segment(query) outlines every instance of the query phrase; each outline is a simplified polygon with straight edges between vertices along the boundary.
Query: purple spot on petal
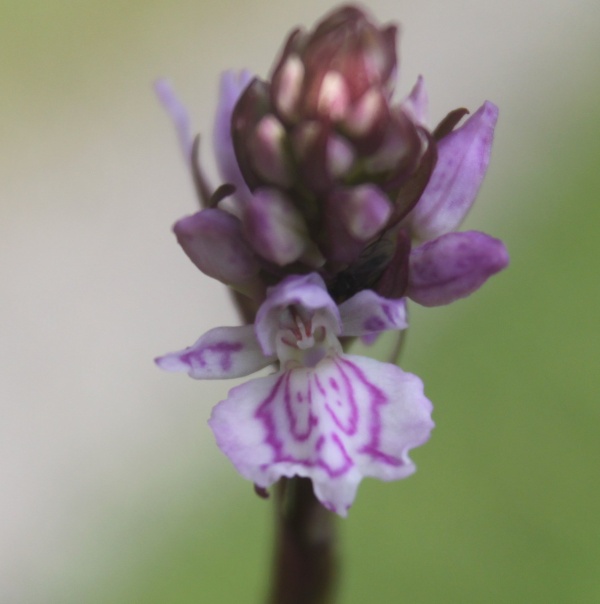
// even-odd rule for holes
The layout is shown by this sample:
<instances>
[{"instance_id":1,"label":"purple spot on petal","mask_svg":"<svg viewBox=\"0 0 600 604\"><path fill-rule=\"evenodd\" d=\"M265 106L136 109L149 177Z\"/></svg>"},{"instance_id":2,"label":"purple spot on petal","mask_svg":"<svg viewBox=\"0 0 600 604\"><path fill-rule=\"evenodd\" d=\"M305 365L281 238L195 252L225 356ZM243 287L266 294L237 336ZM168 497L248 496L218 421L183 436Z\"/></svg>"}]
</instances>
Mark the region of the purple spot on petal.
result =
<instances>
[{"instance_id":1,"label":"purple spot on petal","mask_svg":"<svg viewBox=\"0 0 600 604\"><path fill-rule=\"evenodd\" d=\"M294 375L294 371L286 372L285 389L284 393L285 409L291 434L294 439L300 442L306 441L311 435L312 429L317 424L317 417L312 412L311 405L307 406L297 407L293 399L302 400L303 396L301 390L296 390L296 397L293 397L292 390L293 385L290 380ZM310 392L310 381L305 384Z\"/></svg>"},{"instance_id":2,"label":"purple spot on petal","mask_svg":"<svg viewBox=\"0 0 600 604\"><path fill-rule=\"evenodd\" d=\"M342 418L339 413L334 411L330 405L326 402L325 407L339 429L348 435L352 435L356 433L358 425L358 407L351 381L341 365L337 360L335 364L343 383L344 388L341 399L336 397L336 402L340 403L342 408L347 410L347 418ZM333 378L330 378L330 384L332 379L336 385L336 391L339 391L339 387Z\"/></svg>"},{"instance_id":3,"label":"purple spot on petal","mask_svg":"<svg viewBox=\"0 0 600 604\"><path fill-rule=\"evenodd\" d=\"M194 349L190 348L190 352L182 355L181 360L191 367L198 365L204 368L212 361L206 359L204 355L221 355L218 362L222 371L227 371L231 369L232 363L232 357L233 353L240 352L244 347L243 343L239 342L228 342L224 341L211 344L198 349Z\"/></svg>"},{"instance_id":4,"label":"purple spot on petal","mask_svg":"<svg viewBox=\"0 0 600 604\"><path fill-rule=\"evenodd\" d=\"M364 321L363 326L364 330L368 332L375 332L384 330L386 326L385 322L379 317L375 316L370 317Z\"/></svg>"}]
</instances>

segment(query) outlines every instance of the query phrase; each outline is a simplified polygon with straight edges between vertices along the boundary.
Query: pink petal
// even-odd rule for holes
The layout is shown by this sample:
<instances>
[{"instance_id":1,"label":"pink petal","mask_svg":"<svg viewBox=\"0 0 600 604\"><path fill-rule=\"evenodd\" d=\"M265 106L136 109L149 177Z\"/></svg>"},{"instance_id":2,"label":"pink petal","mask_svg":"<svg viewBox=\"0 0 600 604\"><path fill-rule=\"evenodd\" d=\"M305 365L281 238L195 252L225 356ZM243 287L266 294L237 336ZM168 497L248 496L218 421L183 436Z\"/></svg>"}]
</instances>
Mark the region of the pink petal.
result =
<instances>
[{"instance_id":1,"label":"pink petal","mask_svg":"<svg viewBox=\"0 0 600 604\"><path fill-rule=\"evenodd\" d=\"M361 357L339 356L325 359L315 369L301 368L250 381L231 390L227 399L216 406L209 422L219 446L242 475L264 489L283 476L302 476L311 478L316 497L329 509L345 517L355 497L357 487L364 476L373 476L387 481L403 478L414 472L415 466L408 456L408 450L427 441L433 425L430 415L432 405L424 395L421 381L415 376L404 372L396 366Z\"/></svg>"},{"instance_id":2,"label":"pink petal","mask_svg":"<svg viewBox=\"0 0 600 604\"><path fill-rule=\"evenodd\" d=\"M343 329L343 336L365 336L369 334L376 334L389 330L398 330L407 328L406 306L405 299L388 299L380 296L371 290L364 290L359 292L339 306Z\"/></svg>"},{"instance_id":3,"label":"pink petal","mask_svg":"<svg viewBox=\"0 0 600 604\"><path fill-rule=\"evenodd\" d=\"M194 379L220 379L242 377L255 372L274 362L274 357L268 357L263 355L255 335L253 325L234 327L224 327L212 329L205 334L193 345L183 350L165 355L156 359L156 364L165 371L186 372Z\"/></svg>"},{"instance_id":4,"label":"pink petal","mask_svg":"<svg viewBox=\"0 0 600 604\"><path fill-rule=\"evenodd\" d=\"M414 234L421 240L429 240L456 229L463 220L473 204L481 185L488 166L495 127L498 115L498 108L490 102L485 102L462 126L443 138L438 144L438 159L430 180L420 199L409 217Z\"/></svg>"},{"instance_id":5,"label":"pink petal","mask_svg":"<svg viewBox=\"0 0 600 604\"><path fill-rule=\"evenodd\" d=\"M447 234L419 246L411 252L409 263L409 282L407 294L411 299L425 306L435 306L447 304L471 294L484 284L487 279L507 266L509 261L508 254L502 242L478 231L467 231Z\"/></svg>"},{"instance_id":6,"label":"pink petal","mask_svg":"<svg viewBox=\"0 0 600 604\"><path fill-rule=\"evenodd\" d=\"M220 94L218 102L213 135L213 142L220 175L226 183L233 184L236 188L236 198L243 201L249 198L251 194L243 178L236 159L231 134L231 119L234 108L241 94L253 78L252 74L247 69L240 72L227 71L222 74L220 85Z\"/></svg>"},{"instance_id":7,"label":"pink petal","mask_svg":"<svg viewBox=\"0 0 600 604\"><path fill-rule=\"evenodd\" d=\"M218 209L205 209L195 214L183 218L175 224L174 229L177 239L186 254L199 269L206 274L226 284L235 284L247 282L257 274L259 269L257 258L246 243L242 235L240 222L236 217Z\"/></svg>"},{"instance_id":8,"label":"pink petal","mask_svg":"<svg viewBox=\"0 0 600 604\"><path fill-rule=\"evenodd\" d=\"M410 116L416 124L427 127L428 117L428 95L425 86L423 77L419 75L416 83L406 99L403 100L401 104L402 109Z\"/></svg>"},{"instance_id":9,"label":"pink petal","mask_svg":"<svg viewBox=\"0 0 600 604\"><path fill-rule=\"evenodd\" d=\"M178 99L169 81L165 79L160 79L155 82L154 86L155 92L164 108L167 112L173 123L177 132L182 153L188 165L191 161L192 143L192 139L189 116L185 107Z\"/></svg>"}]
</instances>

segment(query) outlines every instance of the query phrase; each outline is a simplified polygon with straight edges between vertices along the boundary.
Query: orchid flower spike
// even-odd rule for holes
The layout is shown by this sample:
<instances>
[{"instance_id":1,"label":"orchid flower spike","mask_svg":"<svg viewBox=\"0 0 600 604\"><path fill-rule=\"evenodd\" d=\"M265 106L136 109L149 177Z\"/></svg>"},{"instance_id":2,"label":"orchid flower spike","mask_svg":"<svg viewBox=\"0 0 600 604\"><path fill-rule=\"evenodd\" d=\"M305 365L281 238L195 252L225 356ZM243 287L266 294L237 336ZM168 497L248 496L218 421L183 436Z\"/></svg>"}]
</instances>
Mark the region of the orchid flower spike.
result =
<instances>
[{"instance_id":1,"label":"orchid flower spike","mask_svg":"<svg viewBox=\"0 0 600 604\"><path fill-rule=\"evenodd\" d=\"M213 328L189 348L160 357L156 363L165 370L186 372L195 379L219 379L246 376L276 363L277 371L237 386L214 408L210 423L218 444L241 474L263 490L282 477L310 477L316 497L333 512L346 516L363 476L394 480L410 475L415 468L407 453L427 440L432 428L431 407L419 379L393 365L345 353L339 338L355 336L372 343L383 331L406 329L406 299L428 307L447 304L470 295L510 262L504 243L482 232L458 230L477 197L489 163L499 109L487 100L472 114L462 108L451 111L434 129L428 126L428 95L422 76L402 101L393 100L399 63L396 50L397 26L377 23L361 8L347 4L332 11L308 31L298 28L289 34L267 78L259 78L247 71L223 73L214 128L213 148L223 183L212 192L198 162L198 138L191 137L189 116L167 81L159 81L156 90L174 125L204 209L180 219L173 228L179 244L198 269L230 287L247 326Z\"/></svg>"}]
</instances>

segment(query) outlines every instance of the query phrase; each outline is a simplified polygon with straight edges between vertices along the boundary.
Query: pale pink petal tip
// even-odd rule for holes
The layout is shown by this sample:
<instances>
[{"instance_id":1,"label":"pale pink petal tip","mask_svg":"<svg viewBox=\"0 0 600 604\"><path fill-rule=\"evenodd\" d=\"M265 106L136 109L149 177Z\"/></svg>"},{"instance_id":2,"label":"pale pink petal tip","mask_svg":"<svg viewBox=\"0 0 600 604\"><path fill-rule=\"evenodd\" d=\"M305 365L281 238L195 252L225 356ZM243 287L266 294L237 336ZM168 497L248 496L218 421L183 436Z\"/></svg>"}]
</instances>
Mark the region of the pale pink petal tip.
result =
<instances>
[{"instance_id":1,"label":"pale pink petal tip","mask_svg":"<svg viewBox=\"0 0 600 604\"><path fill-rule=\"evenodd\" d=\"M186 108L176 95L173 88L168 80L164 79L158 79L154 84L154 88L156 95L171 119L176 130L178 137L181 149L187 163L191 161L192 143L193 142L189 116Z\"/></svg>"},{"instance_id":2,"label":"pale pink petal tip","mask_svg":"<svg viewBox=\"0 0 600 604\"><path fill-rule=\"evenodd\" d=\"M457 229L469 211L477 195L488 167L496 122L498 117L498 109L492 102L485 102L463 125L442 139L438 144L438 160L430 180L418 203L409 218L411 228L417 239L428 240Z\"/></svg>"},{"instance_id":3,"label":"pale pink petal tip","mask_svg":"<svg viewBox=\"0 0 600 604\"><path fill-rule=\"evenodd\" d=\"M241 377L254 373L272 363L275 358L263 355L255 336L253 325L248 326L215 328L206 333L193 345L183 350L160 357L154 360L160 368L167 371L186 371L193 379L221 379Z\"/></svg>"},{"instance_id":4,"label":"pale pink petal tip","mask_svg":"<svg viewBox=\"0 0 600 604\"><path fill-rule=\"evenodd\" d=\"M406 99L402 103L401 105L405 112L419 125L426 127L428 122L429 106L429 101L423 77L419 75L416 83Z\"/></svg>"}]
</instances>

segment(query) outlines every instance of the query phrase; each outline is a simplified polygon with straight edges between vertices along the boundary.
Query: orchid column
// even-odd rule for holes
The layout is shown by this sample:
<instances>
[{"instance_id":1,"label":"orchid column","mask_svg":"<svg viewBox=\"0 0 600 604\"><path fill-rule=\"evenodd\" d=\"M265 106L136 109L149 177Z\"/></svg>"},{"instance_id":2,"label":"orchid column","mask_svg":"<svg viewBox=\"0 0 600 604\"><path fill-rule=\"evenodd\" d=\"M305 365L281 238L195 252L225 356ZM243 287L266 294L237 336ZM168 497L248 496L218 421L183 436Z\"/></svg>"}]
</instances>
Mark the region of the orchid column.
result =
<instances>
[{"instance_id":1,"label":"orchid column","mask_svg":"<svg viewBox=\"0 0 600 604\"><path fill-rule=\"evenodd\" d=\"M201 271L229 286L246 325L211 329L190 347L156 359L162 369L186 372L195 379L221 379L248 375L272 365L275 372L237 386L213 410L210 423L218 445L243 477L253 482L262 496L277 482L278 539L271 603L328 603L333 599L334 555L333 515L346 516L365 475L388 481L407 477L416 470L408 452L427 441L433 426L430 401L425 397L421 380L390 363L348 354L345 347L357 336L371 343L384 331L407 329L406 298L426 306L444 305L471 294L509 262L503 243L480 232L457 232L475 198L487 168L498 109L488 101L459 126L467 110L454 110L431 132L427 125L427 98L422 77L402 102L393 101L396 66L396 26L379 27L359 7L343 6L324 18L310 33L297 29L289 36L268 80L261 80L246 72L223 74L213 145L224 184L213 191L198 165L198 138L193 145L186 113L165 82L157 83L158 94L173 118L204 209L175 223L174 231L183 250Z\"/></svg>"}]
</instances>

